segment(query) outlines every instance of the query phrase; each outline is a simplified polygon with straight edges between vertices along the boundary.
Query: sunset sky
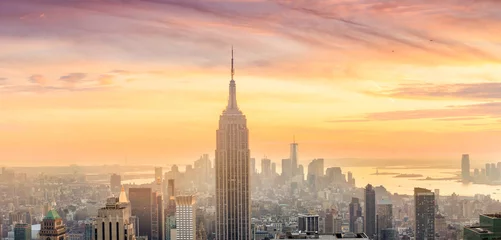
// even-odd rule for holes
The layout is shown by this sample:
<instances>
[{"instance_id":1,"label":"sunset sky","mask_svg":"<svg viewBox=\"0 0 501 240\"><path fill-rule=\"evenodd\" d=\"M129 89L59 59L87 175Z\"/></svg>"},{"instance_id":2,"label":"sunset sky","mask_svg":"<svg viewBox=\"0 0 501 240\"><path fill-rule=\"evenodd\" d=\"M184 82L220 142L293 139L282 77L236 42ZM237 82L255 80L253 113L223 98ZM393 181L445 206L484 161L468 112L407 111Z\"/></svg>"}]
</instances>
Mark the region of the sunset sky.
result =
<instances>
[{"instance_id":1,"label":"sunset sky","mask_svg":"<svg viewBox=\"0 0 501 240\"><path fill-rule=\"evenodd\" d=\"M260 159L265 155L277 162L288 157L289 144L295 134L300 150L300 162L305 163L313 159L365 158L371 164L377 164L378 159L412 159L417 162L433 159L460 161L461 153L469 153L473 163L501 160L501 1L491 0L159 0L0 0L0 165L16 165L116 164L155 164L190 163L204 153L214 156L217 121L227 102L231 46L235 48L235 74L238 102L249 123L251 156Z\"/></svg>"}]
</instances>

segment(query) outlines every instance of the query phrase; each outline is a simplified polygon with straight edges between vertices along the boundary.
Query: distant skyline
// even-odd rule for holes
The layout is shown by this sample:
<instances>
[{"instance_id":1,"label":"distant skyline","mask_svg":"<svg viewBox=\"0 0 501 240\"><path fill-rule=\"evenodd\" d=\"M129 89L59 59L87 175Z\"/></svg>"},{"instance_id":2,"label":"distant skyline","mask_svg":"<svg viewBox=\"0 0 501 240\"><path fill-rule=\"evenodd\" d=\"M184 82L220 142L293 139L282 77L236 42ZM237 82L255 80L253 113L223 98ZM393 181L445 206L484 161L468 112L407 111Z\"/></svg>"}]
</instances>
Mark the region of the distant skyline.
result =
<instances>
[{"instance_id":1,"label":"distant skyline","mask_svg":"<svg viewBox=\"0 0 501 240\"><path fill-rule=\"evenodd\" d=\"M470 154L472 167L481 162L498 162L501 158L501 67L499 36L494 33L501 25L500 2L490 0L396 1L329 0L321 1L293 0L218 0L210 1L188 0L66 1L2 0L0 5L0 137L1 166L120 164L127 158L129 164L189 164L206 152L214 158L217 121L227 102L227 84L231 76L229 59L232 44L235 49L235 79L238 84L239 107L247 115L251 156L260 160L264 155L276 162L289 156L289 145L296 135L299 163L304 164L314 158L335 159L347 158L368 159L415 159L412 164L433 162L435 158L460 166L461 154Z\"/></svg>"}]
</instances>

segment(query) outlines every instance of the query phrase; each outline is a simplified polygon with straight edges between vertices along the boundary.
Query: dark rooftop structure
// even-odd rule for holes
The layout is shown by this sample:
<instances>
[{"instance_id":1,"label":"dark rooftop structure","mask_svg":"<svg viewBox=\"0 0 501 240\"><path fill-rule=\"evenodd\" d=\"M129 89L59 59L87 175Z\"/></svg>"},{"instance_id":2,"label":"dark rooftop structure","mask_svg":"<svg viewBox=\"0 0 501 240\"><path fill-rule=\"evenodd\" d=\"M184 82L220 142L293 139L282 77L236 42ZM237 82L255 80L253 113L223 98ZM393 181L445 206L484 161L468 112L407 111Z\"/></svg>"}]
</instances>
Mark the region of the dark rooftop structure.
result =
<instances>
[{"instance_id":1,"label":"dark rooftop structure","mask_svg":"<svg viewBox=\"0 0 501 240\"><path fill-rule=\"evenodd\" d=\"M305 233L287 233L286 238L287 239L324 239L328 240L343 239L369 239L365 233L353 233L349 232L345 233L323 234L319 234L315 232L307 232Z\"/></svg>"}]
</instances>

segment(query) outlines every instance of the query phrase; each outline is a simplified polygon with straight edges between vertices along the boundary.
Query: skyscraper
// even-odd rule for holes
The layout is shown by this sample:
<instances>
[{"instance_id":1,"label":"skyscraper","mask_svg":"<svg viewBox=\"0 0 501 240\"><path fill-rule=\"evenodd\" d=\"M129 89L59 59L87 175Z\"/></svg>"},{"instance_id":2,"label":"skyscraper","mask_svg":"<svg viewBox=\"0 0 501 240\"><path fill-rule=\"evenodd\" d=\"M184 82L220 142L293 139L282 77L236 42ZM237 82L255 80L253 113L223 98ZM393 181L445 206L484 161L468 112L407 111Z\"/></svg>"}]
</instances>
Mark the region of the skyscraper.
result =
<instances>
[{"instance_id":1,"label":"skyscraper","mask_svg":"<svg viewBox=\"0 0 501 240\"><path fill-rule=\"evenodd\" d=\"M434 239L435 229L434 230L435 220L435 198L434 193L430 190L422 188L414 188L415 210L415 232L416 240Z\"/></svg>"},{"instance_id":2,"label":"skyscraper","mask_svg":"<svg viewBox=\"0 0 501 240\"><path fill-rule=\"evenodd\" d=\"M292 171L293 171L292 169L291 160L289 159L282 159L282 177L286 180L291 180L289 179L293 176Z\"/></svg>"},{"instance_id":3,"label":"skyscraper","mask_svg":"<svg viewBox=\"0 0 501 240\"><path fill-rule=\"evenodd\" d=\"M136 229L138 229L137 236L148 236L148 240L152 239L152 192L151 188L129 188L129 199L131 206L131 214L136 217L139 225Z\"/></svg>"},{"instance_id":4,"label":"skyscraper","mask_svg":"<svg viewBox=\"0 0 501 240\"><path fill-rule=\"evenodd\" d=\"M163 172L162 167L155 167L155 183L157 184L161 184L162 182L162 178Z\"/></svg>"},{"instance_id":5,"label":"skyscraper","mask_svg":"<svg viewBox=\"0 0 501 240\"><path fill-rule=\"evenodd\" d=\"M357 220L357 219L362 217L362 209L360 205L359 199L353 197L351 202L349 205L349 228L350 232L357 232L356 226L355 224Z\"/></svg>"},{"instance_id":6,"label":"skyscraper","mask_svg":"<svg viewBox=\"0 0 501 240\"><path fill-rule=\"evenodd\" d=\"M462 175L462 179L465 183L466 182L470 180L470 166L469 155L467 154L463 154L462 157L461 165Z\"/></svg>"},{"instance_id":7,"label":"skyscraper","mask_svg":"<svg viewBox=\"0 0 501 240\"><path fill-rule=\"evenodd\" d=\"M270 177L271 175L271 160L266 158L263 158L261 161L261 174L266 178Z\"/></svg>"},{"instance_id":8,"label":"skyscraper","mask_svg":"<svg viewBox=\"0 0 501 240\"><path fill-rule=\"evenodd\" d=\"M293 139L293 143L290 144L290 154L291 166L291 170L292 176L296 176L298 173L298 152L297 154L298 149L298 145L295 141L295 136Z\"/></svg>"},{"instance_id":9,"label":"skyscraper","mask_svg":"<svg viewBox=\"0 0 501 240\"><path fill-rule=\"evenodd\" d=\"M59 215L55 210L49 210L45 217L44 218L41 225L41 229L39 233L40 240L66 240L68 239L66 231L66 227L63 222L61 217Z\"/></svg>"},{"instance_id":10,"label":"skyscraper","mask_svg":"<svg viewBox=\"0 0 501 240\"><path fill-rule=\"evenodd\" d=\"M151 222L152 236L151 240L164 240L165 232L165 224L164 212L163 195L159 192L153 192L152 195L152 218Z\"/></svg>"},{"instance_id":11,"label":"skyscraper","mask_svg":"<svg viewBox=\"0 0 501 240\"><path fill-rule=\"evenodd\" d=\"M30 224L22 223L18 223L20 224L16 224L14 228L14 240L31 240L31 226Z\"/></svg>"},{"instance_id":12,"label":"skyscraper","mask_svg":"<svg viewBox=\"0 0 501 240\"><path fill-rule=\"evenodd\" d=\"M236 93L236 85L233 78L234 74L233 61L233 51L232 49L231 80L229 86L229 92L228 105L220 117L216 140L216 239L221 240L250 240L250 192L249 183L250 154L248 138L249 133L246 124L246 118L237 106Z\"/></svg>"},{"instance_id":13,"label":"skyscraper","mask_svg":"<svg viewBox=\"0 0 501 240\"><path fill-rule=\"evenodd\" d=\"M375 191L372 185L368 184L365 189L365 212L364 217L365 217L364 221L365 231L366 235L371 239L374 239L374 237L376 233L376 210Z\"/></svg>"},{"instance_id":14,"label":"skyscraper","mask_svg":"<svg viewBox=\"0 0 501 240\"><path fill-rule=\"evenodd\" d=\"M195 200L195 196L176 196L176 240L196 240L196 217Z\"/></svg>"},{"instance_id":15,"label":"skyscraper","mask_svg":"<svg viewBox=\"0 0 501 240\"><path fill-rule=\"evenodd\" d=\"M392 204L389 200L385 199L380 201L380 202L377 206L377 239L381 240L385 240L382 237L382 230L389 229L393 228L393 223Z\"/></svg>"},{"instance_id":16,"label":"skyscraper","mask_svg":"<svg viewBox=\"0 0 501 240\"><path fill-rule=\"evenodd\" d=\"M271 173L273 177L277 175L276 167L276 163L274 161L271 165Z\"/></svg>"},{"instance_id":17,"label":"skyscraper","mask_svg":"<svg viewBox=\"0 0 501 240\"><path fill-rule=\"evenodd\" d=\"M135 236L134 232L135 230L133 222L131 220L131 213L130 204L125 193L124 189L122 188L119 198L113 197L108 199L105 207L98 210L98 215L95 221L95 226L96 228L95 235L96 233L95 240L134 240Z\"/></svg>"},{"instance_id":18,"label":"skyscraper","mask_svg":"<svg viewBox=\"0 0 501 240\"><path fill-rule=\"evenodd\" d=\"M121 176L117 174L112 174L110 178L110 190L115 193L119 193L117 192L120 191L121 185Z\"/></svg>"}]
</instances>

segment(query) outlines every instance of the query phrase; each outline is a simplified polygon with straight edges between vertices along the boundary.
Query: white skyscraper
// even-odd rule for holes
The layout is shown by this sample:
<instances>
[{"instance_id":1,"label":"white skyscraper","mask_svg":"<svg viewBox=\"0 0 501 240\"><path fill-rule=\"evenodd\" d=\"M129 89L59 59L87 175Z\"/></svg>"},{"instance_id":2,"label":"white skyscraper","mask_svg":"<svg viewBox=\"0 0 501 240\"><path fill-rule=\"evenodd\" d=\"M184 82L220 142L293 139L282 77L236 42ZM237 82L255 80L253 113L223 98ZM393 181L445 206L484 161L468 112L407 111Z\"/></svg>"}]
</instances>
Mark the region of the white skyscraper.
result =
<instances>
[{"instance_id":1,"label":"white skyscraper","mask_svg":"<svg viewBox=\"0 0 501 240\"><path fill-rule=\"evenodd\" d=\"M113 197L108 199L105 207L98 210L98 216L95 221L96 233L96 240L135 240L134 224L131 220L131 211L130 204L124 191L123 186L119 198Z\"/></svg>"},{"instance_id":2,"label":"white skyscraper","mask_svg":"<svg viewBox=\"0 0 501 240\"><path fill-rule=\"evenodd\" d=\"M176 196L176 240L196 240L196 221L195 196Z\"/></svg>"},{"instance_id":3,"label":"white skyscraper","mask_svg":"<svg viewBox=\"0 0 501 240\"><path fill-rule=\"evenodd\" d=\"M226 108L220 116L219 125L216 138L216 159L215 163L216 177L216 240L249 240L251 236L250 217L250 154L248 137L249 133L246 123L246 118L237 106L236 95L236 85L233 79L234 72L232 55L232 78L229 85L229 95L228 104Z\"/></svg>"}]
</instances>

